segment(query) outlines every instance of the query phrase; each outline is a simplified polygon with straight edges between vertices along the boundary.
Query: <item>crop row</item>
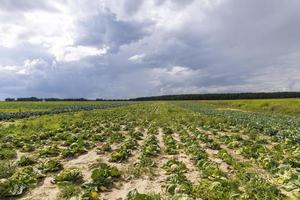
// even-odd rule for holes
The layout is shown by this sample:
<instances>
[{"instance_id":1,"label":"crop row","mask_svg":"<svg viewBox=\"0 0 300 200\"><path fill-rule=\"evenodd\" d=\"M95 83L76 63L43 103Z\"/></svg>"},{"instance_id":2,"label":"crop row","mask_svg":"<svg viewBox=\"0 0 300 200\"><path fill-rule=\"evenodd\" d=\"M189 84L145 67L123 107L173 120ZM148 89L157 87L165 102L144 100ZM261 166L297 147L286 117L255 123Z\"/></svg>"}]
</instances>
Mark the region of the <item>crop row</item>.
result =
<instances>
[{"instance_id":1,"label":"crop row","mask_svg":"<svg viewBox=\"0 0 300 200\"><path fill-rule=\"evenodd\" d=\"M100 109L110 108L124 106L131 104L132 103L125 102L127 103L122 102L124 103L120 103L116 104L117 103L112 104L112 103L96 105L85 105L71 106L67 106L57 109L59 108L43 111L35 111L15 112L0 112L0 121L6 120L19 119L26 118L34 116L38 116L52 114L57 114L69 112L74 112L82 110L89 111L89 110Z\"/></svg>"}]
</instances>

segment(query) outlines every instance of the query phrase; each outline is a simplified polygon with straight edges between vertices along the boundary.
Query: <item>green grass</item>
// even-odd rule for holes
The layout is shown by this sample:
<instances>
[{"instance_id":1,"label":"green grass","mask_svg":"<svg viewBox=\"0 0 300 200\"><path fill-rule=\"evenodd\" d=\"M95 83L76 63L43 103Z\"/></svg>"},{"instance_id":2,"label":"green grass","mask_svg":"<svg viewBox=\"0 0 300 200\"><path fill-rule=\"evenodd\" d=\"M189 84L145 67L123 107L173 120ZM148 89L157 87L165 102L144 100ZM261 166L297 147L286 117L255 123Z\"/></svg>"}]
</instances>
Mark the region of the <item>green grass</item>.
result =
<instances>
[{"instance_id":1,"label":"green grass","mask_svg":"<svg viewBox=\"0 0 300 200\"><path fill-rule=\"evenodd\" d=\"M262 100L221 100L199 101L190 101L195 102L203 103L215 106L224 109L236 109L248 111L261 112L265 112L279 114L300 115L300 99L266 99ZM39 111L44 111L60 109L72 106L84 106L93 105L110 104L119 103L117 102L112 102L90 101L82 101L84 102L78 101L79 102L73 101L59 101L55 102L0 102L0 112L16 112Z\"/></svg>"},{"instance_id":2,"label":"green grass","mask_svg":"<svg viewBox=\"0 0 300 200\"><path fill-rule=\"evenodd\" d=\"M263 100L225 100L197 101L193 101L196 102L203 103L215 106L224 109L235 109L247 111L262 112L277 114L282 114L298 116L300 115L300 99L267 99Z\"/></svg>"},{"instance_id":3,"label":"green grass","mask_svg":"<svg viewBox=\"0 0 300 200\"><path fill-rule=\"evenodd\" d=\"M80 106L100 105L105 104L110 104L119 103L117 102L113 102L93 101L64 101L44 102L2 102L4 101L0 102L0 112L18 112L39 111L44 111L62 109L67 107Z\"/></svg>"}]
</instances>

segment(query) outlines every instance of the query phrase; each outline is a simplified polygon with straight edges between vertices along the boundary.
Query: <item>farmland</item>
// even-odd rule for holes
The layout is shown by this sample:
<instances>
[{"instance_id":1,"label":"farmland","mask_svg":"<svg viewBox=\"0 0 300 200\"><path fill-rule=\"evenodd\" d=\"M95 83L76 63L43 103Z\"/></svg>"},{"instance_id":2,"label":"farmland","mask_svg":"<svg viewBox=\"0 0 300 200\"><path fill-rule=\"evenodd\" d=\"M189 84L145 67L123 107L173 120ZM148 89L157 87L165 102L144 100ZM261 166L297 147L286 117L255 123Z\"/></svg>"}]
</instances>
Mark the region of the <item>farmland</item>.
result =
<instances>
[{"instance_id":1,"label":"farmland","mask_svg":"<svg viewBox=\"0 0 300 200\"><path fill-rule=\"evenodd\" d=\"M101 101L59 101L41 102L43 101L32 102L28 101L28 102L15 101L13 102L0 102L0 111L1 113L6 112L24 112L43 111L56 110L73 107L94 106L106 104L110 104L119 103L117 102L111 102L109 103Z\"/></svg>"},{"instance_id":2,"label":"farmland","mask_svg":"<svg viewBox=\"0 0 300 200\"><path fill-rule=\"evenodd\" d=\"M116 107L130 104L130 102L109 102L91 101L85 102L87 101L79 102L58 101L56 102L8 102L10 103L4 102L0 102L0 120L11 120L30 117L33 116L39 116L47 114L57 114L61 113L78 111L83 110L87 110L100 109L112 107Z\"/></svg>"},{"instance_id":3,"label":"farmland","mask_svg":"<svg viewBox=\"0 0 300 200\"><path fill-rule=\"evenodd\" d=\"M93 199L144 199L148 200L169 199L239 199L300 199L300 122L298 104L289 104L289 101L299 100L244 100L242 101L194 101L128 102L37 102L33 103L13 102L0 102L0 111L4 117L9 112L9 118L2 117L0 127L0 199ZM32 113L21 117L12 113ZM274 108L269 110L260 105Z\"/></svg>"},{"instance_id":4,"label":"farmland","mask_svg":"<svg viewBox=\"0 0 300 200\"><path fill-rule=\"evenodd\" d=\"M298 99L264 99L262 100L230 100L208 101L204 101L204 103L217 107L227 109L238 109L246 111L263 112L271 113L276 114L284 114L289 115L300 116L300 100Z\"/></svg>"}]
</instances>

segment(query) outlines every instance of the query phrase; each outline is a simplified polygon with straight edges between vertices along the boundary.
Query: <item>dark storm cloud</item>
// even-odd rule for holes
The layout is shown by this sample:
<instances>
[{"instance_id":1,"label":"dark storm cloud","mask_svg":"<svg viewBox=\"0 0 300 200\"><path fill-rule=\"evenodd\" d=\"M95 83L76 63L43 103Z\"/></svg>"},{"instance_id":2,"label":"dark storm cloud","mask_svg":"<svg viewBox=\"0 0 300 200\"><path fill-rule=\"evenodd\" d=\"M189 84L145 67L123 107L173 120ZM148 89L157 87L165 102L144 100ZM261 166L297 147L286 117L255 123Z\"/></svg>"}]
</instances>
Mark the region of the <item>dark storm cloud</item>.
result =
<instances>
[{"instance_id":1,"label":"dark storm cloud","mask_svg":"<svg viewBox=\"0 0 300 200\"><path fill-rule=\"evenodd\" d=\"M112 51L116 51L121 45L129 44L138 40L144 37L148 34L147 29L150 24L149 22L145 22L141 23L142 22L126 21L118 20L115 14L111 13L110 11L106 11L106 12L91 16L86 19L78 21L78 37L76 43L81 45L100 46L106 45L110 47Z\"/></svg>"},{"instance_id":2,"label":"dark storm cloud","mask_svg":"<svg viewBox=\"0 0 300 200\"><path fill-rule=\"evenodd\" d=\"M22 64L25 60L29 60L37 58L43 58L44 60L48 60L49 62L53 60L53 56L48 52L44 49L37 45L30 44L26 42L22 42L13 48L5 48L0 46L0 64L3 65L18 65Z\"/></svg>"},{"instance_id":3,"label":"dark storm cloud","mask_svg":"<svg viewBox=\"0 0 300 200\"><path fill-rule=\"evenodd\" d=\"M289 3L280 1L225 1L215 9L207 13L206 20L201 22L194 18L183 26L181 30L176 31L169 34L171 36L151 58L155 62L161 62L168 61L175 65L180 65L187 66L194 69L204 69L211 75L197 82L196 86L224 86L228 85L229 89L235 90L235 86L240 89L242 85L250 81L263 69L268 70L267 80L271 77L275 77L274 68L280 68L287 65L286 61L289 54L299 54L299 37L296 36L300 33L298 17L299 19L300 15L299 8L300 4L297 0ZM265 83L262 81L255 83L254 91L263 86ZM295 84L286 87L291 90L295 90L300 88L290 86ZM199 29L193 24L202 24ZM274 84L272 88L276 90L278 85ZM213 78L217 74L219 78Z\"/></svg>"},{"instance_id":4,"label":"dark storm cloud","mask_svg":"<svg viewBox=\"0 0 300 200\"><path fill-rule=\"evenodd\" d=\"M229 1L215 11L211 16L211 22L207 27L210 34L210 40L216 45L229 53L233 53L237 59L250 58L260 58L268 60L273 56L288 54L293 52L299 50L299 37L297 36L300 32L300 23L298 19L300 16L299 10L300 6L300 1L291 1L287 2L275 0L275 1L266 0L264 1Z\"/></svg>"},{"instance_id":5,"label":"dark storm cloud","mask_svg":"<svg viewBox=\"0 0 300 200\"><path fill-rule=\"evenodd\" d=\"M122 98L140 96L182 93L255 91L300 90L300 20L300 2L295 0L288 1L272 0L249 0L243 1L223 0L175 0L155 0L139 1L121 0L118 4L108 1L101 4L101 1L54 1L58 10L52 11L53 1L38 1L34 4L30 1L0 1L0 8L3 12L0 16L0 30L0 99L9 96L83 97ZM42 13L33 18L24 13L31 10L47 11L47 15ZM18 11L18 20L10 18L7 11Z\"/></svg>"}]
</instances>

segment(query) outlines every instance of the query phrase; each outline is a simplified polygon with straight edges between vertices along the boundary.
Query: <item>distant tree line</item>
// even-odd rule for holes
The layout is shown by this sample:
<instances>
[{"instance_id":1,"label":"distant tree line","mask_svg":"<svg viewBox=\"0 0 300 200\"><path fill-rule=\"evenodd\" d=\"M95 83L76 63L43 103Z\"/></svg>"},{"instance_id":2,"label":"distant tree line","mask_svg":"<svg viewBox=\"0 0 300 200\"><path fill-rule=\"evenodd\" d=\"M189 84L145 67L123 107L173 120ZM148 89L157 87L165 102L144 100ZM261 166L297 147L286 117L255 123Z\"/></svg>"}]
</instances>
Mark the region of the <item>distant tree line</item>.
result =
<instances>
[{"instance_id":1,"label":"distant tree line","mask_svg":"<svg viewBox=\"0 0 300 200\"><path fill-rule=\"evenodd\" d=\"M129 101L129 99L96 99L96 101Z\"/></svg>"},{"instance_id":2,"label":"distant tree line","mask_svg":"<svg viewBox=\"0 0 300 200\"><path fill-rule=\"evenodd\" d=\"M15 98L6 98L5 101L15 101Z\"/></svg>"},{"instance_id":3,"label":"distant tree line","mask_svg":"<svg viewBox=\"0 0 300 200\"><path fill-rule=\"evenodd\" d=\"M24 98L7 98L4 100L8 102L19 101L95 101L95 99L76 98L43 98L31 97L28 97ZM125 99L96 99L96 101L128 101Z\"/></svg>"},{"instance_id":4,"label":"distant tree line","mask_svg":"<svg viewBox=\"0 0 300 200\"><path fill-rule=\"evenodd\" d=\"M300 98L300 92L260 92L258 93L224 93L204 94L191 94L171 95L156 96L148 97L142 97L131 99L129 100L134 101L145 101L166 100L224 100L245 99L267 99L288 98Z\"/></svg>"},{"instance_id":5,"label":"distant tree line","mask_svg":"<svg viewBox=\"0 0 300 200\"><path fill-rule=\"evenodd\" d=\"M27 97L25 98L6 98L5 101L89 101L88 99L80 98L67 98L63 99L57 98L43 98L31 97Z\"/></svg>"},{"instance_id":6,"label":"distant tree line","mask_svg":"<svg viewBox=\"0 0 300 200\"><path fill-rule=\"evenodd\" d=\"M300 98L300 92L259 92L257 93L223 93L201 94L191 94L169 95L157 96L145 97L141 97L129 99L103 99L99 98L92 100L93 99L77 98L39 98L35 97L23 98L6 98L5 101L144 101L167 100L222 100L245 99L266 99L289 98Z\"/></svg>"}]
</instances>

